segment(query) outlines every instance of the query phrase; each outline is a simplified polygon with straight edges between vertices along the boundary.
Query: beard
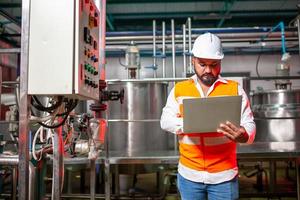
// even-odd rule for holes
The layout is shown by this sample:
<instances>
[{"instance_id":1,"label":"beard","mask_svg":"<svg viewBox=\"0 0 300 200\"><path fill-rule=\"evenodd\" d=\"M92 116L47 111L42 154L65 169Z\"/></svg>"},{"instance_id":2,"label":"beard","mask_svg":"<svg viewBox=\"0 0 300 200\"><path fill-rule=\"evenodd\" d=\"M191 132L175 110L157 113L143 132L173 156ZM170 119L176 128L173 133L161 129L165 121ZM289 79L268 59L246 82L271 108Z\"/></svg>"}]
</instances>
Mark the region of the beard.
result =
<instances>
[{"instance_id":1,"label":"beard","mask_svg":"<svg viewBox=\"0 0 300 200\"><path fill-rule=\"evenodd\" d=\"M209 73L205 73L207 74L204 74L200 76L198 76L198 77L203 84L207 86L211 86L217 79L219 77L212 75L214 74Z\"/></svg>"}]
</instances>

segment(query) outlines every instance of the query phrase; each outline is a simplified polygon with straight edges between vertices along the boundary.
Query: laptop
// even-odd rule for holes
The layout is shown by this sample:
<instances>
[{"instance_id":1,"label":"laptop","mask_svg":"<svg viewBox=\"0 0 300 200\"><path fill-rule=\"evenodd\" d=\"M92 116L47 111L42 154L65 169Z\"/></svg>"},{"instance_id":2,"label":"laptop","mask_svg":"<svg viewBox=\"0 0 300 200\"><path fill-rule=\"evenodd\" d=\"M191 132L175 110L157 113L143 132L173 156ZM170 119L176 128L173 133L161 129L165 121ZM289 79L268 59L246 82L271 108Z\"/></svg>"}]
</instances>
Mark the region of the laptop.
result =
<instances>
[{"instance_id":1,"label":"laptop","mask_svg":"<svg viewBox=\"0 0 300 200\"><path fill-rule=\"evenodd\" d=\"M240 125L241 110L242 96L221 96L217 97L198 98L184 99L183 102L183 133L201 133L216 132L216 130L219 126L220 123L226 123L227 120L238 126Z\"/></svg>"}]
</instances>

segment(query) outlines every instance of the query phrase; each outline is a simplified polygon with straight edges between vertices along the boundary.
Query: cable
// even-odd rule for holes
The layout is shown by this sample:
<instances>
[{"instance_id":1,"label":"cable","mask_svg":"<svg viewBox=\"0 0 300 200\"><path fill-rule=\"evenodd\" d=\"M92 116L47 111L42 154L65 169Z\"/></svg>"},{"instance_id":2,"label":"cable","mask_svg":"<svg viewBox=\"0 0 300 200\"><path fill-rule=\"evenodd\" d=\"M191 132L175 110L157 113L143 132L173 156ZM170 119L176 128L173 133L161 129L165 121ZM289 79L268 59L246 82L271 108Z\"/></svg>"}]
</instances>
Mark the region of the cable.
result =
<instances>
[{"instance_id":1,"label":"cable","mask_svg":"<svg viewBox=\"0 0 300 200\"><path fill-rule=\"evenodd\" d=\"M124 67L128 67L126 65L121 62L121 57L119 57L119 64Z\"/></svg>"},{"instance_id":2,"label":"cable","mask_svg":"<svg viewBox=\"0 0 300 200\"><path fill-rule=\"evenodd\" d=\"M42 122L39 122L37 123L44 127L51 129L54 129L59 127L63 125L66 121L68 117L68 115L65 115L65 116L61 122L55 125L48 125Z\"/></svg>"},{"instance_id":3,"label":"cable","mask_svg":"<svg viewBox=\"0 0 300 200\"><path fill-rule=\"evenodd\" d=\"M262 46L260 52L256 61L256 68L255 66L257 76L260 77L261 77L259 73L259 68L258 70L259 65L260 57L261 59L262 51L263 47Z\"/></svg>"},{"instance_id":4,"label":"cable","mask_svg":"<svg viewBox=\"0 0 300 200\"><path fill-rule=\"evenodd\" d=\"M62 96L58 96L58 101L56 102L57 103L49 107L45 107L39 100L37 97L38 96L32 96L32 99L35 101L32 101L32 105L37 109L41 111L51 112L52 111L56 109L62 104L63 100Z\"/></svg>"},{"instance_id":5,"label":"cable","mask_svg":"<svg viewBox=\"0 0 300 200\"><path fill-rule=\"evenodd\" d=\"M38 130L36 132L33 139L32 146L32 155L33 157L36 161L40 161L42 159L43 147L41 150L39 158L37 158L35 147L36 143L37 137L40 136L40 141L43 142L44 142L44 139L42 135L43 135L43 130L44 132L43 126L40 126Z\"/></svg>"},{"instance_id":6,"label":"cable","mask_svg":"<svg viewBox=\"0 0 300 200\"><path fill-rule=\"evenodd\" d=\"M79 100L75 100L75 102L73 103L71 103L70 107L67 107L68 109L66 112L57 114L56 116L62 116L68 114L74 109L75 109L76 105L77 107L78 101ZM72 102L72 100L70 101Z\"/></svg>"},{"instance_id":7,"label":"cable","mask_svg":"<svg viewBox=\"0 0 300 200\"><path fill-rule=\"evenodd\" d=\"M62 121L59 123L55 125L49 125L42 122L38 122L40 125L45 127L51 129L57 128L63 125L66 121L70 112L77 106L78 100L75 100L74 104L72 101L74 100L69 101L71 102L69 106L65 108L67 108L67 110L64 115L65 115ZM58 114L54 115L57 116L58 116Z\"/></svg>"}]
</instances>

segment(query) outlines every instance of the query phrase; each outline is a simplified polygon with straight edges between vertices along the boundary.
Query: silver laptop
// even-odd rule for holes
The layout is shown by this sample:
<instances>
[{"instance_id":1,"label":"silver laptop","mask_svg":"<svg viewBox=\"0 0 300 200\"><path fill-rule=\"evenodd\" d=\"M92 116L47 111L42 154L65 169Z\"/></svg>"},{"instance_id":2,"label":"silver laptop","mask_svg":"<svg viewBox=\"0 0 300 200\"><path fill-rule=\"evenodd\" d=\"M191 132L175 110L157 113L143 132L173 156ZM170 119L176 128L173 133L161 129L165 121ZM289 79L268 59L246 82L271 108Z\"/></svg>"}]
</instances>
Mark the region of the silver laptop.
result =
<instances>
[{"instance_id":1,"label":"silver laptop","mask_svg":"<svg viewBox=\"0 0 300 200\"><path fill-rule=\"evenodd\" d=\"M238 126L240 125L241 108L242 96L223 96L219 97L198 98L184 99L183 102L183 133L199 133L216 132L216 130L219 126L220 123L226 123L227 120Z\"/></svg>"}]
</instances>

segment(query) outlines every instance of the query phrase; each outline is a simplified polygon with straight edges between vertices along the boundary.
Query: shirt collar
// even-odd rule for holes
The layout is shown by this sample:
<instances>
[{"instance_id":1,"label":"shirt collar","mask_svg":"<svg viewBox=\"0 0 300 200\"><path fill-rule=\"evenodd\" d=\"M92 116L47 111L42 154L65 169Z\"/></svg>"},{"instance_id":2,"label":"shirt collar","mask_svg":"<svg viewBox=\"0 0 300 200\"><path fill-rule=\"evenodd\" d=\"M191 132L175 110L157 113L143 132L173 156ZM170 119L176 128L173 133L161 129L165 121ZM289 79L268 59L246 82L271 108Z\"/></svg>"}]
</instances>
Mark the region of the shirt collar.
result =
<instances>
[{"instance_id":1,"label":"shirt collar","mask_svg":"<svg viewBox=\"0 0 300 200\"><path fill-rule=\"evenodd\" d=\"M211 85L207 93L208 94L204 94L204 93L198 81L198 78L196 74L192 76L191 79L193 80L195 85L199 92L201 97L205 97L209 96L209 94L213 91L215 87L217 82L221 82L226 84L229 82L223 78L219 75L217 80L214 82L212 86Z\"/></svg>"}]
</instances>

